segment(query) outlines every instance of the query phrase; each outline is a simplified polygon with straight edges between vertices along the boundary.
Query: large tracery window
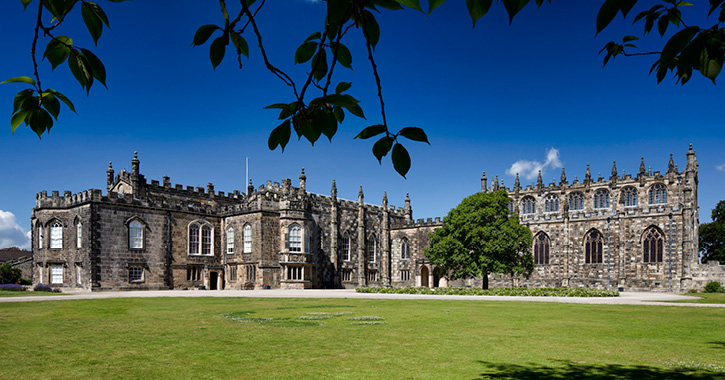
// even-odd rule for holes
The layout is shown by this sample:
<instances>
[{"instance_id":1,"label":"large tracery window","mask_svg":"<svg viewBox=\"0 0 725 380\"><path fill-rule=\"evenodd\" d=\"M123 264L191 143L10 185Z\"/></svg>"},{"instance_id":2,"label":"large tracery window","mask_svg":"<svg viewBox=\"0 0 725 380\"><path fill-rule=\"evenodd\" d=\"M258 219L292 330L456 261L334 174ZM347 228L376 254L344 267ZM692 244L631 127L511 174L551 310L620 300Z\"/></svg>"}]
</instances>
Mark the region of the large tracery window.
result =
<instances>
[{"instance_id":1,"label":"large tracery window","mask_svg":"<svg viewBox=\"0 0 725 380\"><path fill-rule=\"evenodd\" d=\"M405 260L410 259L410 247L409 242L407 238L403 238L401 244L401 259Z\"/></svg>"},{"instance_id":2,"label":"large tracery window","mask_svg":"<svg viewBox=\"0 0 725 380\"><path fill-rule=\"evenodd\" d=\"M664 238L662 233L656 227L652 226L646 230L643 236L643 262L647 263L658 262L663 262L663 252Z\"/></svg>"},{"instance_id":3,"label":"large tracery window","mask_svg":"<svg viewBox=\"0 0 725 380\"><path fill-rule=\"evenodd\" d=\"M584 198L582 193L578 192L574 192L574 193L569 194L569 209L574 211L583 210L584 206L584 201L583 203Z\"/></svg>"},{"instance_id":4,"label":"large tracery window","mask_svg":"<svg viewBox=\"0 0 725 380\"><path fill-rule=\"evenodd\" d=\"M652 186L649 192L649 205L664 204L667 202L667 191L666 187L662 184L657 184Z\"/></svg>"},{"instance_id":5,"label":"large tracery window","mask_svg":"<svg viewBox=\"0 0 725 380\"><path fill-rule=\"evenodd\" d=\"M536 237L534 240L534 260L535 264L549 264L550 240L548 236L545 233L541 232Z\"/></svg>"},{"instance_id":6,"label":"large tracery window","mask_svg":"<svg viewBox=\"0 0 725 380\"><path fill-rule=\"evenodd\" d=\"M50 231L50 248L59 249L63 249L63 231L61 223L56 221L51 224Z\"/></svg>"},{"instance_id":7,"label":"large tracery window","mask_svg":"<svg viewBox=\"0 0 725 380\"><path fill-rule=\"evenodd\" d=\"M213 249L213 229L210 224L202 222L192 222L189 226L188 232L189 244L189 254L193 255L197 254L208 255L212 255Z\"/></svg>"},{"instance_id":8,"label":"large tracery window","mask_svg":"<svg viewBox=\"0 0 725 380\"><path fill-rule=\"evenodd\" d=\"M522 201L522 214L534 214L536 211L536 202L534 198L529 196L530 197L525 197Z\"/></svg>"},{"instance_id":9,"label":"large tracery window","mask_svg":"<svg viewBox=\"0 0 725 380\"><path fill-rule=\"evenodd\" d=\"M351 238L350 236L346 231L343 236L342 246L343 256L343 260L346 261L350 261L351 259Z\"/></svg>"},{"instance_id":10,"label":"large tracery window","mask_svg":"<svg viewBox=\"0 0 725 380\"><path fill-rule=\"evenodd\" d=\"M594 201L593 208L596 209L602 209L609 208L609 192L606 190L602 189L595 191L593 201Z\"/></svg>"},{"instance_id":11,"label":"large tracery window","mask_svg":"<svg viewBox=\"0 0 725 380\"><path fill-rule=\"evenodd\" d=\"M551 194L545 197L545 210L543 210L547 213L558 212L559 210L559 198L557 195Z\"/></svg>"},{"instance_id":12,"label":"large tracery window","mask_svg":"<svg viewBox=\"0 0 725 380\"><path fill-rule=\"evenodd\" d=\"M246 253L251 253L252 251L252 229L251 225L248 224L244 226L243 233L243 252Z\"/></svg>"},{"instance_id":13,"label":"large tracery window","mask_svg":"<svg viewBox=\"0 0 725 380\"><path fill-rule=\"evenodd\" d=\"M376 258L378 254L378 248L377 250L378 245L376 236L373 233L368 239L367 243L367 247L368 261L372 263L376 263Z\"/></svg>"},{"instance_id":14,"label":"large tracery window","mask_svg":"<svg viewBox=\"0 0 725 380\"><path fill-rule=\"evenodd\" d=\"M586 235L585 240L585 263L603 263L603 237L601 233L596 230L592 230Z\"/></svg>"},{"instance_id":15,"label":"large tracery window","mask_svg":"<svg viewBox=\"0 0 725 380\"><path fill-rule=\"evenodd\" d=\"M622 194L624 201L624 206L627 207L633 207L637 206L637 190L632 187L628 187L622 190Z\"/></svg>"},{"instance_id":16,"label":"large tracery window","mask_svg":"<svg viewBox=\"0 0 725 380\"><path fill-rule=\"evenodd\" d=\"M128 243L130 249L142 249L143 247L144 239L143 235L144 229L144 225L136 220L134 220L129 223L128 228L128 236L129 240Z\"/></svg>"},{"instance_id":17,"label":"large tracery window","mask_svg":"<svg viewBox=\"0 0 725 380\"><path fill-rule=\"evenodd\" d=\"M289 227L288 243L289 245L289 252L302 252L302 231L299 225L294 224Z\"/></svg>"}]
</instances>

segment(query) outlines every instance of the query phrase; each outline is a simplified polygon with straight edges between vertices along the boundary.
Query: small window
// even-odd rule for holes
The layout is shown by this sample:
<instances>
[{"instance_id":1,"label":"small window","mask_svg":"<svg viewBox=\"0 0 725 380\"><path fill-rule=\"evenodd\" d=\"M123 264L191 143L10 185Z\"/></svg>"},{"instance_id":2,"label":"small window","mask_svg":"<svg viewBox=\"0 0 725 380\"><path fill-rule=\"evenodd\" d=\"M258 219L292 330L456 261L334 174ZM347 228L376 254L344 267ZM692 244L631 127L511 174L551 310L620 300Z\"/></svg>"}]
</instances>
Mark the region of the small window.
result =
<instances>
[{"instance_id":1,"label":"small window","mask_svg":"<svg viewBox=\"0 0 725 380\"><path fill-rule=\"evenodd\" d=\"M290 252L302 252L302 231L299 225L295 224L289 227L288 243Z\"/></svg>"},{"instance_id":2,"label":"small window","mask_svg":"<svg viewBox=\"0 0 725 380\"><path fill-rule=\"evenodd\" d=\"M558 212L559 210L559 198L557 195L551 194L545 198L545 212L548 213Z\"/></svg>"},{"instance_id":3,"label":"small window","mask_svg":"<svg viewBox=\"0 0 725 380\"><path fill-rule=\"evenodd\" d=\"M594 202L593 208L596 209L602 209L609 208L609 192L606 190L602 189L595 191L593 200Z\"/></svg>"},{"instance_id":4,"label":"small window","mask_svg":"<svg viewBox=\"0 0 725 380\"><path fill-rule=\"evenodd\" d=\"M133 265L128 267L129 275L129 282L142 282L143 280L143 272L144 274L143 266L139 265Z\"/></svg>"},{"instance_id":5,"label":"small window","mask_svg":"<svg viewBox=\"0 0 725 380\"><path fill-rule=\"evenodd\" d=\"M229 268L228 277L229 275L229 281L232 282L236 282L237 280L237 266L235 265L231 265L227 268Z\"/></svg>"},{"instance_id":6,"label":"small window","mask_svg":"<svg viewBox=\"0 0 725 380\"><path fill-rule=\"evenodd\" d=\"M624 200L624 206L627 207L636 207L637 205L637 192L635 188L631 187L626 187L622 192Z\"/></svg>"},{"instance_id":7,"label":"small window","mask_svg":"<svg viewBox=\"0 0 725 380\"><path fill-rule=\"evenodd\" d=\"M665 186L661 184L656 184L650 189L649 196L649 204L652 205L663 204L667 203L667 190Z\"/></svg>"},{"instance_id":8,"label":"small window","mask_svg":"<svg viewBox=\"0 0 725 380\"><path fill-rule=\"evenodd\" d=\"M584 198L582 193L578 192L574 192L574 193L569 194L569 209L574 211L583 210L584 206L583 205L583 200Z\"/></svg>"},{"instance_id":9,"label":"small window","mask_svg":"<svg viewBox=\"0 0 725 380\"><path fill-rule=\"evenodd\" d=\"M63 270L63 266L61 265L51 265L50 271L51 279L51 284L62 284L63 282L64 275Z\"/></svg>"},{"instance_id":10,"label":"small window","mask_svg":"<svg viewBox=\"0 0 725 380\"><path fill-rule=\"evenodd\" d=\"M525 197L522 201L522 214L534 214L536 211L536 202L534 198L529 196L530 197Z\"/></svg>"},{"instance_id":11,"label":"small window","mask_svg":"<svg viewBox=\"0 0 725 380\"><path fill-rule=\"evenodd\" d=\"M406 281L406 282L410 280L410 271L408 270L401 270L400 273L400 280L402 281Z\"/></svg>"},{"instance_id":12,"label":"small window","mask_svg":"<svg viewBox=\"0 0 725 380\"><path fill-rule=\"evenodd\" d=\"M129 240L129 249L144 249L144 226L140 221L134 220L128 224Z\"/></svg>"},{"instance_id":13,"label":"small window","mask_svg":"<svg viewBox=\"0 0 725 380\"><path fill-rule=\"evenodd\" d=\"M245 267L246 275L246 281L249 282L256 282L256 266L254 265L248 265Z\"/></svg>"},{"instance_id":14,"label":"small window","mask_svg":"<svg viewBox=\"0 0 725 380\"><path fill-rule=\"evenodd\" d=\"M294 280L296 281L303 280L303 267L299 266L291 266L287 268L287 280Z\"/></svg>"},{"instance_id":15,"label":"small window","mask_svg":"<svg viewBox=\"0 0 725 380\"><path fill-rule=\"evenodd\" d=\"M226 253L229 254L234 254L234 229L231 227L229 227L226 232Z\"/></svg>"},{"instance_id":16,"label":"small window","mask_svg":"<svg viewBox=\"0 0 725 380\"><path fill-rule=\"evenodd\" d=\"M350 236L346 231L343 236L342 248L343 254L343 261L350 261L351 259L351 240Z\"/></svg>"},{"instance_id":17,"label":"small window","mask_svg":"<svg viewBox=\"0 0 725 380\"><path fill-rule=\"evenodd\" d=\"M585 239L585 263L602 263L603 242L603 237L601 233L596 230L591 230L587 235Z\"/></svg>"},{"instance_id":18,"label":"small window","mask_svg":"<svg viewBox=\"0 0 725 380\"><path fill-rule=\"evenodd\" d=\"M50 230L50 248L55 249L63 249L63 234L62 225L56 221L51 225Z\"/></svg>"},{"instance_id":19,"label":"small window","mask_svg":"<svg viewBox=\"0 0 725 380\"><path fill-rule=\"evenodd\" d=\"M371 283L378 282L378 271L376 270L369 270L367 276L367 282Z\"/></svg>"},{"instance_id":20,"label":"small window","mask_svg":"<svg viewBox=\"0 0 725 380\"><path fill-rule=\"evenodd\" d=\"M373 234L368 238L367 245L366 249L367 247L368 260L371 264L376 262L376 258L378 254L378 244L376 236Z\"/></svg>"},{"instance_id":21,"label":"small window","mask_svg":"<svg viewBox=\"0 0 725 380\"><path fill-rule=\"evenodd\" d=\"M76 245L77 249L83 248L82 247L82 226L83 228L82 222L78 221L77 225L76 226Z\"/></svg>"},{"instance_id":22,"label":"small window","mask_svg":"<svg viewBox=\"0 0 725 380\"><path fill-rule=\"evenodd\" d=\"M188 266L187 269L187 281L193 282L197 282L201 281L202 270L202 266Z\"/></svg>"},{"instance_id":23,"label":"small window","mask_svg":"<svg viewBox=\"0 0 725 380\"><path fill-rule=\"evenodd\" d=\"M534 263L540 265L549 264L550 241L549 237L545 233L541 232L536 237L534 240Z\"/></svg>"},{"instance_id":24,"label":"small window","mask_svg":"<svg viewBox=\"0 0 725 380\"><path fill-rule=\"evenodd\" d=\"M251 253L252 251L252 229L251 225L248 224L244 226L243 233L243 252L246 253Z\"/></svg>"},{"instance_id":25,"label":"small window","mask_svg":"<svg viewBox=\"0 0 725 380\"><path fill-rule=\"evenodd\" d=\"M344 282L348 282L352 281L352 270L350 269L343 269L342 272L342 281Z\"/></svg>"},{"instance_id":26,"label":"small window","mask_svg":"<svg viewBox=\"0 0 725 380\"><path fill-rule=\"evenodd\" d=\"M406 260L410 259L410 249L409 242L407 238L403 238L401 244L401 259Z\"/></svg>"},{"instance_id":27,"label":"small window","mask_svg":"<svg viewBox=\"0 0 725 380\"><path fill-rule=\"evenodd\" d=\"M663 262L663 248L664 238L662 233L656 227L650 227L645 232L643 240L643 262L648 263Z\"/></svg>"}]
</instances>

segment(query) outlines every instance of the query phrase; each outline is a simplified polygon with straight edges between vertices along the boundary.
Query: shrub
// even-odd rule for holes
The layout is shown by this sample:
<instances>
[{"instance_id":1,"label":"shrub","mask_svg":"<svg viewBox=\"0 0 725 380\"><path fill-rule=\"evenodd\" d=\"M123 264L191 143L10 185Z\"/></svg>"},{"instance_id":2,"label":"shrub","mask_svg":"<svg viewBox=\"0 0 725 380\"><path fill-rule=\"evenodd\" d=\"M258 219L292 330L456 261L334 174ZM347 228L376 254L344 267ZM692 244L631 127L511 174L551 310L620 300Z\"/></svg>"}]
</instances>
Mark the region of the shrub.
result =
<instances>
[{"instance_id":1,"label":"shrub","mask_svg":"<svg viewBox=\"0 0 725 380\"><path fill-rule=\"evenodd\" d=\"M32 285L32 281L29 279L21 279L19 282L20 285Z\"/></svg>"},{"instance_id":2,"label":"shrub","mask_svg":"<svg viewBox=\"0 0 725 380\"><path fill-rule=\"evenodd\" d=\"M25 291L26 289L22 285L16 284L0 284L0 290L11 291Z\"/></svg>"},{"instance_id":3,"label":"shrub","mask_svg":"<svg viewBox=\"0 0 725 380\"><path fill-rule=\"evenodd\" d=\"M0 266L0 284L16 284L20 281L21 277L21 269L11 267L10 265L5 264Z\"/></svg>"},{"instance_id":4,"label":"shrub","mask_svg":"<svg viewBox=\"0 0 725 380\"><path fill-rule=\"evenodd\" d=\"M718 281L713 281L704 286L704 292L707 293L714 293L725 292L725 288L724 290Z\"/></svg>"},{"instance_id":5,"label":"shrub","mask_svg":"<svg viewBox=\"0 0 725 380\"><path fill-rule=\"evenodd\" d=\"M42 284L37 284L33 289L34 291L53 292L59 293L61 292L60 289L54 289L49 286L50 285Z\"/></svg>"}]
</instances>

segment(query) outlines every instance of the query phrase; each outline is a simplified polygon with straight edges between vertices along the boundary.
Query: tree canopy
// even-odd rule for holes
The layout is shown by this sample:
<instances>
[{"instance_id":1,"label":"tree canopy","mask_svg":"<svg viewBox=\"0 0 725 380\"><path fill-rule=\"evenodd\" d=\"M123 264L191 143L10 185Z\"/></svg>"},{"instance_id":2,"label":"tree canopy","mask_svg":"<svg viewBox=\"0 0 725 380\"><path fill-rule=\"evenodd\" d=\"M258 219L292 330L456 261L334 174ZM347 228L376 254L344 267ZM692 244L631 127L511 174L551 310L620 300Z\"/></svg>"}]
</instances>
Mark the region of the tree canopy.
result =
<instances>
[{"instance_id":1,"label":"tree canopy","mask_svg":"<svg viewBox=\"0 0 725 380\"><path fill-rule=\"evenodd\" d=\"M482 277L484 290L488 287L487 274L512 274L529 276L534 268L533 258L530 251L532 242L531 231L526 226L520 225L517 214L510 214L508 209L509 197L504 189L490 193L476 193L466 198L444 218L442 227L434 231L430 237L430 247L426 251L426 255L432 263L440 267L449 279Z\"/></svg>"},{"instance_id":2,"label":"tree canopy","mask_svg":"<svg viewBox=\"0 0 725 380\"><path fill-rule=\"evenodd\" d=\"M335 80L335 71L353 69L353 54L365 56L371 67L379 102L379 117L357 135L359 139L375 138L371 151L379 162L390 153L393 168L404 177L411 166L411 158L404 145L410 141L430 143L423 129L413 126L398 127L389 125L386 116L382 82L377 67L388 63L375 60L375 47L383 36L377 18L381 12L412 10L431 17L446 0L327 0L325 17L317 30L297 30L292 37L302 42L294 53L294 64L309 64L309 71L302 78L293 78L286 69L270 60L257 17L264 7L265 0L241 0L232 7L224 0L219 0L220 19L216 24L201 25L193 36L188 36L192 46L209 45L208 53L212 68L216 69L230 52L242 69L242 56L250 58L250 46L256 46L267 70L290 89L291 94L266 107L280 112L268 138L268 148L284 150L294 131L299 139L304 138L314 145L323 135L331 141L339 126L349 114L366 120L370 113L366 114L350 91L353 83ZM40 137L51 129L58 120L62 103L75 113L74 103L61 92L42 85L37 62L46 59L53 69L65 63L76 80L88 95L94 83L106 84L107 73L103 62L87 47L77 46L72 37L61 34L62 27L72 12L79 12L95 44L110 25L109 17L99 4L84 0L20 0L24 7L37 11L37 17L30 51L33 74L12 77L1 83L19 83L27 85L13 98L13 110L10 122L13 133L23 123ZM681 9L693 4L671 0L658 0L656 6L640 11L634 18L634 23L644 24L643 37L656 26L661 38L674 28L679 29L662 46L661 51L633 52L636 36L624 36L621 43L613 41L606 44L600 53L604 53L604 65L617 56L652 55L657 58L651 69L659 83L671 72L679 83L685 84L696 70L714 82L721 70L725 53L725 0L709 0L708 19L712 16L718 20L712 27L702 27L685 22ZM626 19L639 0L604 0L596 19L596 31L601 33L620 13ZM474 27L493 5L494 0L465 0L465 7ZM511 23L516 15L529 4L543 5L545 0L496 0L496 4L504 7ZM362 46L346 46L353 32L361 35ZM44 50L39 44L41 40L47 40ZM111 2L121 2L126 0L107 0Z\"/></svg>"},{"instance_id":3,"label":"tree canopy","mask_svg":"<svg viewBox=\"0 0 725 380\"><path fill-rule=\"evenodd\" d=\"M704 263L710 260L717 260L721 264L725 264L725 200L721 200L712 211L712 222L701 224L699 230L699 246L702 257L702 262Z\"/></svg>"}]
</instances>

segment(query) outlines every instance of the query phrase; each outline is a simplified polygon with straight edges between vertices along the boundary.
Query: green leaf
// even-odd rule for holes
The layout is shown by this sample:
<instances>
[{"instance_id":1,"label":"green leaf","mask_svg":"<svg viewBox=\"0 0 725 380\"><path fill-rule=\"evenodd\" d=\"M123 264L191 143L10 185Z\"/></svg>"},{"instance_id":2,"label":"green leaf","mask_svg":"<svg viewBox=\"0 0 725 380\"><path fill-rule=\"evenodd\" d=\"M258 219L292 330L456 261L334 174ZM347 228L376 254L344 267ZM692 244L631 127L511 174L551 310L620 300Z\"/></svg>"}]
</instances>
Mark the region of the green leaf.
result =
<instances>
[{"instance_id":1,"label":"green leaf","mask_svg":"<svg viewBox=\"0 0 725 380\"><path fill-rule=\"evenodd\" d=\"M80 48L89 65L93 76L107 88L106 82L106 71L104 66L102 62L90 51L86 49Z\"/></svg>"},{"instance_id":2,"label":"green leaf","mask_svg":"<svg viewBox=\"0 0 725 380\"><path fill-rule=\"evenodd\" d=\"M322 108L315 111L312 118L312 122L316 130L320 131L327 137L330 142L337 131L337 121L333 116L329 114L327 110Z\"/></svg>"},{"instance_id":3,"label":"green leaf","mask_svg":"<svg viewBox=\"0 0 725 380\"><path fill-rule=\"evenodd\" d=\"M96 45L98 40L102 34L103 22L96 11L95 7L96 8L100 9L95 3L87 2L83 2L81 7L81 11L82 17L86 26L90 33Z\"/></svg>"},{"instance_id":4,"label":"green leaf","mask_svg":"<svg viewBox=\"0 0 725 380\"><path fill-rule=\"evenodd\" d=\"M435 9L444 3L445 3L446 0L429 0L429 6L428 15L430 15L434 9Z\"/></svg>"},{"instance_id":5,"label":"green leaf","mask_svg":"<svg viewBox=\"0 0 725 380\"><path fill-rule=\"evenodd\" d=\"M317 42L311 41L313 42L306 42L300 45L297 49L295 53L295 64L302 63L306 62L310 60L314 54L318 46Z\"/></svg>"},{"instance_id":6,"label":"green leaf","mask_svg":"<svg viewBox=\"0 0 725 380\"><path fill-rule=\"evenodd\" d=\"M686 47L695 35L700 31L699 27L694 26L692 27L688 27L679 31L670 38L663 48L660 57L664 64L670 61Z\"/></svg>"},{"instance_id":7,"label":"green leaf","mask_svg":"<svg viewBox=\"0 0 725 380\"><path fill-rule=\"evenodd\" d=\"M359 105L355 104L353 105L344 107L348 109L348 111L354 115L359 117L365 119L365 117L362 109Z\"/></svg>"},{"instance_id":8,"label":"green leaf","mask_svg":"<svg viewBox=\"0 0 725 380\"><path fill-rule=\"evenodd\" d=\"M24 7L24 10L28 8L27 7L30 3L33 0L21 0L22 3Z\"/></svg>"},{"instance_id":9,"label":"green leaf","mask_svg":"<svg viewBox=\"0 0 725 380\"><path fill-rule=\"evenodd\" d=\"M311 34L305 41L306 42L313 40L318 40L321 38L321 34L319 31Z\"/></svg>"},{"instance_id":10,"label":"green leaf","mask_svg":"<svg viewBox=\"0 0 725 380\"><path fill-rule=\"evenodd\" d=\"M723 60L721 52L719 59L711 57L709 53L707 48L703 48L701 53L699 70L703 76L709 79L716 85L716 79L722 69Z\"/></svg>"},{"instance_id":11,"label":"green leaf","mask_svg":"<svg viewBox=\"0 0 725 380\"><path fill-rule=\"evenodd\" d=\"M321 134L322 128L318 125L315 124L313 120L309 120L302 115L299 114L294 117L299 135L304 136L314 147L314 144L319 138ZM311 119L316 117L316 111L311 115Z\"/></svg>"},{"instance_id":12,"label":"green leaf","mask_svg":"<svg viewBox=\"0 0 725 380\"><path fill-rule=\"evenodd\" d=\"M82 53L75 49L73 49L68 60L68 64L72 74L81 85L83 89L87 90L87 95L88 95L93 82L93 78L91 70L84 57Z\"/></svg>"},{"instance_id":13,"label":"green leaf","mask_svg":"<svg viewBox=\"0 0 725 380\"><path fill-rule=\"evenodd\" d=\"M492 4L492 0L466 0L466 4L468 11L473 23L473 27L475 27L477 21L486 14L489 10Z\"/></svg>"},{"instance_id":14,"label":"green leaf","mask_svg":"<svg viewBox=\"0 0 725 380\"><path fill-rule=\"evenodd\" d=\"M59 92L50 88L45 91L51 93L63 102L75 113L76 111L73 104L66 96Z\"/></svg>"},{"instance_id":15,"label":"green leaf","mask_svg":"<svg viewBox=\"0 0 725 380\"><path fill-rule=\"evenodd\" d=\"M423 12L421 8L420 1L418 0L395 0L400 4L416 10Z\"/></svg>"},{"instance_id":16,"label":"green leaf","mask_svg":"<svg viewBox=\"0 0 725 380\"><path fill-rule=\"evenodd\" d=\"M51 93L45 92L42 96L42 104L47 111L57 120L60 110L60 103L58 99Z\"/></svg>"},{"instance_id":17,"label":"green leaf","mask_svg":"<svg viewBox=\"0 0 725 380\"><path fill-rule=\"evenodd\" d=\"M393 147L391 156L394 168L404 179L411 166L411 162L409 154L405 148L400 144L396 143Z\"/></svg>"},{"instance_id":18,"label":"green leaf","mask_svg":"<svg viewBox=\"0 0 725 380\"><path fill-rule=\"evenodd\" d=\"M50 40L47 45L43 57L48 58L48 60L51 64L53 69L64 62L70 54L71 48L73 42L71 38L64 36L59 36L54 39Z\"/></svg>"},{"instance_id":19,"label":"green leaf","mask_svg":"<svg viewBox=\"0 0 725 380\"><path fill-rule=\"evenodd\" d=\"M230 35L233 44L238 51L240 53L249 58L249 47L247 41L244 39L245 38L236 32L231 32Z\"/></svg>"},{"instance_id":20,"label":"green leaf","mask_svg":"<svg viewBox=\"0 0 725 380\"><path fill-rule=\"evenodd\" d=\"M626 43L631 41L638 40L639 38L635 36L625 36L623 39L623 43Z\"/></svg>"},{"instance_id":21,"label":"green leaf","mask_svg":"<svg viewBox=\"0 0 725 380\"><path fill-rule=\"evenodd\" d=\"M509 23L511 24L514 18L518 13L530 0L503 0L504 6L507 11L509 15Z\"/></svg>"},{"instance_id":22,"label":"green leaf","mask_svg":"<svg viewBox=\"0 0 725 380\"><path fill-rule=\"evenodd\" d=\"M198 28L194 36L191 46L198 46L204 44L216 30L222 30L219 26L211 24L207 24L202 26Z\"/></svg>"},{"instance_id":23,"label":"green leaf","mask_svg":"<svg viewBox=\"0 0 725 380\"><path fill-rule=\"evenodd\" d=\"M627 18L626 17L631 10L636 4L638 0L620 0L620 9L622 13L623 17Z\"/></svg>"},{"instance_id":24,"label":"green leaf","mask_svg":"<svg viewBox=\"0 0 725 380\"><path fill-rule=\"evenodd\" d=\"M17 112L11 117L11 123L10 121L12 132L14 133L15 131L19 126L26 118L29 112L30 111L26 109L22 109Z\"/></svg>"},{"instance_id":25,"label":"green leaf","mask_svg":"<svg viewBox=\"0 0 725 380\"><path fill-rule=\"evenodd\" d=\"M268 146L270 150L274 150L277 146L281 146L282 152L289 141L291 135L290 120L288 119L274 129L270 134L268 141Z\"/></svg>"},{"instance_id":26,"label":"green leaf","mask_svg":"<svg viewBox=\"0 0 725 380\"><path fill-rule=\"evenodd\" d=\"M335 93L336 94L340 94L348 90L351 86L352 85L351 82L341 82L336 86Z\"/></svg>"},{"instance_id":27,"label":"green leaf","mask_svg":"<svg viewBox=\"0 0 725 380\"><path fill-rule=\"evenodd\" d=\"M374 155L378 160L380 164L383 157L387 155L391 148L392 148L394 139L388 136L384 136L376 142L373 146L372 151Z\"/></svg>"},{"instance_id":28,"label":"green leaf","mask_svg":"<svg viewBox=\"0 0 725 380\"><path fill-rule=\"evenodd\" d=\"M324 78L327 73L328 69L327 61L326 57L326 53L324 49L322 49L316 54L312 62L312 68L314 71L314 77L316 80L318 82Z\"/></svg>"},{"instance_id":29,"label":"green leaf","mask_svg":"<svg viewBox=\"0 0 725 380\"><path fill-rule=\"evenodd\" d=\"M606 0L601 6L597 15L596 24L596 34L600 33L602 30L608 26L620 10L621 8L620 4L620 0Z\"/></svg>"},{"instance_id":30,"label":"green leaf","mask_svg":"<svg viewBox=\"0 0 725 380\"><path fill-rule=\"evenodd\" d=\"M212 43L210 47L209 57L214 69L220 64L224 57L225 53L225 47L227 42L223 36L222 36L215 39Z\"/></svg>"},{"instance_id":31,"label":"green leaf","mask_svg":"<svg viewBox=\"0 0 725 380\"><path fill-rule=\"evenodd\" d=\"M335 1L327 1L327 13L328 21L331 27L338 28L342 25L349 19L351 0L337 0ZM331 34L336 35L337 33Z\"/></svg>"},{"instance_id":32,"label":"green leaf","mask_svg":"<svg viewBox=\"0 0 725 380\"><path fill-rule=\"evenodd\" d=\"M378 135L387 131L387 129L384 125L380 124L376 124L365 128L356 136L353 138L358 139L367 139L374 136Z\"/></svg>"},{"instance_id":33,"label":"green leaf","mask_svg":"<svg viewBox=\"0 0 725 380\"><path fill-rule=\"evenodd\" d=\"M374 6L378 6L386 9L393 10L399 10L404 9L397 0L374 0L372 5L366 5L368 8L376 10Z\"/></svg>"},{"instance_id":34,"label":"green leaf","mask_svg":"<svg viewBox=\"0 0 725 380\"><path fill-rule=\"evenodd\" d=\"M343 66L347 68L352 70L352 57L350 52L348 48L344 45L340 43L333 42L331 45L331 50L339 63Z\"/></svg>"},{"instance_id":35,"label":"green leaf","mask_svg":"<svg viewBox=\"0 0 725 380\"><path fill-rule=\"evenodd\" d=\"M374 51L376 46L379 41L380 35L380 29L378 24L373 14L369 11L365 10L363 13L363 22L365 26L366 36Z\"/></svg>"},{"instance_id":36,"label":"green leaf","mask_svg":"<svg viewBox=\"0 0 725 380\"><path fill-rule=\"evenodd\" d=\"M423 129L416 127L406 127L401 129L398 133L399 135L407 138L414 141L424 142L430 144L426 135Z\"/></svg>"},{"instance_id":37,"label":"green leaf","mask_svg":"<svg viewBox=\"0 0 725 380\"><path fill-rule=\"evenodd\" d=\"M658 21L658 31L661 36L662 37L665 33L669 24L669 18L667 17L661 17Z\"/></svg>"},{"instance_id":38,"label":"green leaf","mask_svg":"<svg viewBox=\"0 0 725 380\"><path fill-rule=\"evenodd\" d=\"M9 83L26 83L30 84L35 85L35 82L32 78L24 76L20 76L18 77L14 77L6 80L2 82L0 82L0 84Z\"/></svg>"},{"instance_id":39,"label":"green leaf","mask_svg":"<svg viewBox=\"0 0 725 380\"><path fill-rule=\"evenodd\" d=\"M344 122L345 114L341 107L334 107L333 110L334 115L336 120L340 123Z\"/></svg>"},{"instance_id":40,"label":"green leaf","mask_svg":"<svg viewBox=\"0 0 725 380\"><path fill-rule=\"evenodd\" d=\"M34 92L31 88L19 91L14 98L13 105L13 113L16 113L20 109L25 108L24 103L32 99L37 99L34 95L33 97Z\"/></svg>"}]
</instances>

